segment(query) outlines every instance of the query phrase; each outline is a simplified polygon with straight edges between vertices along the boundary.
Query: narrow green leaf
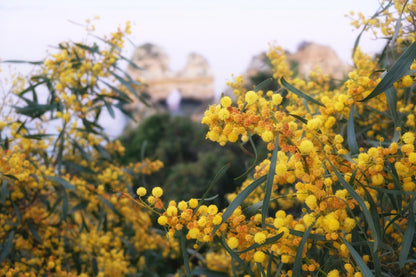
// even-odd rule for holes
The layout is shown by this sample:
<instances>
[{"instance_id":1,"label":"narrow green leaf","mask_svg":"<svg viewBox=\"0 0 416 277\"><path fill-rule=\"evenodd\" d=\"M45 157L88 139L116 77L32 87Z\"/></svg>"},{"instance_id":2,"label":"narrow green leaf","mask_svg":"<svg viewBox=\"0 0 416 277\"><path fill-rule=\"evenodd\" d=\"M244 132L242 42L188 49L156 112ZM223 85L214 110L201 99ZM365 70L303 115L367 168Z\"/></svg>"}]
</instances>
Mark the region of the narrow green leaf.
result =
<instances>
[{"instance_id":1,"label":"narrow green leaf","mask_svg":"<svg viewBox=\"0 0 416 277\"><path fill-rule=\"evenodd\" d=\"M400 180L399 181L399 177L395 167L392 164L391 167L391 175L393 179L393 183L395 187L395 189L402 192L396 195L397 207L398 210L396 211L401 212L402 210L402 198L404 194L403 193L402 184ZM387 193L389 193L388 191ZM391 193L393 193L392 191Z\"/></svg>"},{"instance_id":2,"label":"narrow green leaf","mask_svg":"<svg viewBox=\"0 0 416 277\"><path fill-rule=\"evenodd\" d=\"M23 63L35 65L40 65L44 63L44 61L31 61L15 60L3 60L5 61L0 61L0 63Z\"/></svg>"},{"instance_id":3,"label":"narrow green leaf","mask_svg":"<svg viewBox=\"0 0 416 277\"><path fill-rule=\"evenodd\" d=\"M309 234L309 238L314 240L317 241L325 241L327 240L325 236L314 234ZM305 233L301 231L298 231L293 229L289 229L289 233L296 236L301 237L303 237Z\"/></svg>"},{"instance_id":4,"label":"narrow green leaf","mask_svg":"<svg viewBox=\"0 0 416 277\"><path fill-rule=\"evenodd\" d=\"M347 141L349 148L350 152L354 155L359 153L359 147L357 143L354 125L354 121L353 117L354 111L354 107L352 104L350 111L348 120L347 131Z\"/></svg>"},{"instance_id":5,"label":"narrow green leaf","mask_svg":"<svg viewBox=\"0 0 416 277\"><path fill-rule=\"evenodd\" d=\"M282 269L284 264L283 263L279 263L279 265L276 272L275 277L281 276L280 275L280 273Z\"/></svg>"},{"instance_id":6,"label":"narrow green leaf","mask_svg":"<svg viewBox=\"0 0 416 277\"><path fill-rule=\"evenodd\" d=\"M69 205L68 196L65 190L63 190L62 193L62 216L61 220L64 222L68 214Z\"/></svg>"},{"instance_id":7,"label":"narrow green leaf","mask_svg":"<svg viewBox=\"0 0 416 277\"><path fill-rule=\"evenodd\" d=\"M243 210L243 214L247 216L245 217L249 217L248 218L256 214L263 206L263 201L260 201L248 207Z\"/></svg>"},{"instance_id":8,"label":"narrow green leaf","mask_svg":"<svg viewBox=\"0 0 416 277\"><path fill-rule=\"evenodd\" d=\"M329 159L328 160L328 161L333 169L337 177L341 184L348 192L358 203L362 211L368 225L374 237L374 243L373 252L376 252L380 239L378 236L378 233L375 226L374 220L371 215L365 204L364 200L361 197L351 186L343 177L340 173L335 167Z\"/></svg>"},{"instance_id":9,"label":"narrow green leaf","mask_svg":"<svg viewBox=\"0 0 416 277\"><path fill-rule=\"evenodd\" d=\"M94 45L91 47L84 44L79 43L75 43L75 45L85 50L89 51L93 53L99 53L99 49L97 44L95 42Z\"/></svg>"},{"instance_id":10,"label":"narrow green leaf","mask_svg":"<svg viewBox=\"0 0 416 277\"><path fill-rule=\"evenodd\" d=\"M363 260L361 256L354 248L345 238L341 238L343 242L347 247L352 256L359 267L363 276L369 277L374 276L366 264Z\"/></svg>"},{"instance_id":11,"label":"narrow green leaf","mask_svg":"<svg viewBox=\"0 0 416 277\"><path fill-rule=\"evenodd\" d=\"M9 193L8 181L7 179L3 179L3 180L0 192L0 203L5 204L7 197L8 199Z\"/></svg>"},{"instance_id":12,"label":"narrow green leaf","mask_svg":"<svg viewBox=\"0 0 416 277\"><path fill-rule=\"evenodd\" d=\"M254 90L255 91L257 92L258 91L262 90L271 84L274 80L273 78L269 78L265 80L258 84Z\"/></svg>"},{"instance_id":13,"label":"narrow green leaf","mask_svg":"<svg viewBox=\"0 0 416 277\"><path fill-rule=\"evenodd\" d=\"M191 272L189 264L189 259L186 247L186 238L184 233L182 232L180 232L180 240L181 250L184 262L184 264L186 271L186 275L187 277L191 277Z\"/></svg>"},{"instance_id":14,"label":"narrow green leaf","mask_svg":"<svg viewBox=\"0 0 416 277\"><path fill-rule=\"evenodd\" d=\"M243 267L250 276L254 276L254 274L248 265L228 246L223 236L222 236L220 240L220 243L225 250L229 253L232 258L233 259L238 262L239 265Z\"/></svg>"},{"instance_id":15,"label":"narrow green leaf","mask_svg":"<svg viewBox=\"0 0 416 277\"><path fill-rule=\"evenodd\" d=\"M377 96L388 89L388 88L392 87L394 83L402 77L408 74L410 66L413 62L416 57L416 41L411 45L406 50L392 67L389 72L387 72L380 82L369 95L359 102L364 102L368 100Z\"/></svg>"},{"instance_id":16,"label":"narrow green leaf","mask_svg":"<svg viewBox=\"0 0 416 277\"><path fill-rule=\"evenodd\" d=\"M29 139L41 140L41 139L49 137L54 136L53 134L28 134L30 135L25 135L22 137Z\"/></svg>"},{"instance_id":17,"label":"narrow green leaf","mask_svg":"<svg viewBox=\"0 0 416 277\"><path fill-rule=\"evenodd\" d=\"M34 238L38 243L42 244L42 240L34 225L33 225L31 221L27 221L28 227Z\"/></svg>"},{"instance_id":18,"label":"narrow green leaf","mask_svg":"<svg viewBox=\"0 0 416 277\"><path fill-rule=\"evenodd\" d=\"M265 228L265 220L268 215L268 212L270 200L272 192L273 183L275 172L276 165L277 161L277 155L279 143L279 133L277 133L276 140L275 139L274 149L272 154L271 161L268 174L267 175L267 179L262 209L262 227Z\"/></svg>"},{"instance_id":19,"label":"narrow green leaf","mask_svg":"<svg viewBox=\"0 0 416 277\"><path fill-rule=\"evenodd\" d=\"M67 213L71 214L79 210L83 210L87 207L89 202L84 200L81 200L81 202L75 206L71 208L71 210Z\"/></svg>"},{"instance_id":20,"label":"narrow green leaf","mask_svg":"<svg viewBox=\"0 0 416 277\"><path fill-rule=\"evenodd\" d=\"M362 35L366 30L368 26L368 23L363 26L361 31L359 35L358 35L356 40L355 41L352 53L352 58L354 58L354 55L359 43L360 39ZM388 2L384 8L381 4L381 9L380 9L370 18L372 19L377 17L386 10L394 4L393 1L389 1L389 4Z\"/></svg>"},{"instance_id":21,"label":"narrow green leaf","mask_svg":"<svg viewBox=\"0 0 416 277\"><path fill-rule=\"evenodd\" d=\"M272 252L269 252L269 258L267 268L267 275L265 276L269 277L271 276L272 268L273 260L273 256Z\"/></svg>"},{"instance_id":22,"label":"narrow green leaf","mask_svg":"<svg viewBox=\"0 0 416 277\"><path fill-rule=\"evenodd\" d=\"M14 213L15 211L16 217L17 219L19 224L21 224L22 220L22 217L18 207L15 202L12 202ZM1 260L0 263L1 265Z\"/></svg>"},{"instance_id":23,"label":"narrow green leaf","mask_svg":"<svg viewBox=\"0 0 416 277\"><path fill-rule=\"evenodd\" d=\"M120 217L122 217L122 216L118 210L117 210L113 204L106 199L99 195L96 196L102 201L100 202L102 202L112 211L117 215Z\"/></svg>"},{"instance_id":24,"label":"narrow green leaf","mask_svg":"<svg viewBox=\"0 0 416 277\"><path fill-rule=\"evenodd\" d=\"M209 193L217 183L220 178L224 175L229 168L231 164L227 164L223 166L215 176L213 180L209 184L207 189L201 198L199 202L198 200L198 205L194 210L195 213L201 205L203 204L207 197Z\"/></svg>"},{"instance_id":25,"label":"narrow green leaf","mask_svg":"<svg viewBox=\"0 0 416 277\"><path fill-rule=\"evenodd\" d=\"M46 176L46 178L61 185L66 189L71 190L75 190L75 186L71 184L71 183L64 179L60 177L56 176Z\"/></svg>"},{"instance_id":26,"label":"narrow green leaf","mask_svg":"<svg viewBox=\"0 0 416 277\"><path fill-rule=\"evenodd\" d=\"M401 24L402 18L403 13L407 5L408 1L408 0L403 4L399 17L396 21L395 27L395 31L391 40L391 44L393 45L398 35L401 28Z\"/></svg>"},{"instance_id":27,"label":"narrow green leaf","mask_svg":"<svg viewBox=\"0 0 416 277\"><path fill-rule=\"evenodd\" d=\"M0 255L0 264L2 264L3 260L9 255L12 249L13 243L14 234L15 234L14 230L12 231L11 231L5 244L4 245Z\"/></svg>"},{"instance_id":28,"label":"narrow green leaf","mask_svg":"<svg viewBox=\"0 0 416 277\"><path fill-rule=\"evenodd\" d=\"M99 219L96 230L97 232L101 229L102 223L103 225L104 220L106 213L105 215L105 210L104 206L101 206L100 208L100 212Z\"/></svg>"},{"instance_id":29,"label":"narrow green leaf","mask_svg":"<svg viewBox=\"0 0 416 277\"><path fill-rule=\"evenodd\" d=\"M301 266L302 256L303 250L308 239L310 233L312 229L313 225L310 225L306 231L305 232L298 247L296 252L295 261L293 267L293 277L300 277L301 275Z\"/></svg>"},{"instance_id":30,"label":"narrow green leaf","mask_svg":"<svg viewBox=\"0 0 416 277\"><path fill-rule=\"evenodd\" d=\"M397 111L396 107L397 103L397 92L395 88L393 87L389 87L385 92L386 97L389 107L390 113L394 123L395 127L400 127L399 117Z\"/></svg>"},{"instance_id":31,"label":"narrow green leaf","mask_svg":"<svg viewBox=\"0 0 416 277\"><path fill-rule=\"evenodd\" d=\"M306 124L309 122L307 120L297 115L293 114L288 114L291 116L301 121L302 123Z\"/></svg>"},{"instance_id":32,"label":"narrow green leaf","mask_svg":"<svg viewBox=\"0 0 416 277\"><path fill-rule=\"evenodd\" d=\"M104 100L105 101L103 101L108 111L110 116L114 119L115 119L115 113L111 105L111 104Z\"/></svg>"},{"instance_id":33,"label":"narrow green leaf","mask_svg":"<svg viewBox=\"0 0 416 277\"><path fill-rule=\"evenodd\" d=\"M98 265L97 260L95 256L92 256L92 260L91 261L92 265L91 266L93 270L93 276L99 275L98 274Z\"/></svg>"},{"instance_id":34,"label":"narrow green leaf","mask_svg":"<svg viewBox=\"0 0 416 277\"><path fill-rule=\"evenodd\" d=\"M132 99L126 94L122 91L116 87L112 85L107 82L101 80L99 80L107 86L112 90L118 94L119 94L122 99L124 99L124 101L128 102L132 102Z\"/></svg>"},{"instance_id":35,"label":"narrow green leaf","mask_svg":"<svg viewBox=\"0 0 416 277\"><path fill-rule=\"evenodd\" d=\"M257 262L256 261L256 266L261 277L266 277L266 274L263 267L261 263Z\"/></svg>"},{"instance_id":36,"label":"narrow green leaf","mask_svg":"<svg viewBox=\"0 0 416 277\"><path fill-rule=\"evenodd\" d=\"M307 95L301 91L294 87L285 80L284 77L281 77L280 81L283 86L288 90L302 98L306 100L321 106L325 107L325 105L311 97Z\"/></svg>"},{"instance_id":37,"label":"narrow green leaf","mask_svg":"<svg viewBox=\"0 0 416 277\"><path fill-rule=\"evenodd\" d=\"M413 198L409 205L408 222L406 230L403 238L399 259L399 264L400 268L404 267L411 247L413 243L413 239L415 234L415 215L413 211L413 205L415 198Z\"/></svg>"},{"instance_id":38,"label":"narrow green leaf","mask_svg":"<svg viewBox=\"0 0 416 277\"><path fill-rule=\"evenodd\" d=\"M126 60L124 61L128 62L129 66L130 66L138 70L142 70L144 69L140 67L132 61L132 60L125 57L121 55L120 54L121 59Z\"/></svg>"},{"instance_id":39,"label":"narrow green leaf","mask_svg":"<svg viewBox=\"0 0 416 277\"><path fill-rule=\"evenodd\" d=\"M34 104L29 105L24 107L11 106L16 110L17 113L25 115L33 118L37 118L41 116L45 113L52 110L57 106L53 105L35 104Z\"/></svg>"},{"instance_id":40,"label":"narrow green leaf","mask_svg":"<svg viewBox=\"0 0 416 277\"><path fill-rule=\"evenodd\" d=\"M241 205L241 204L248 196L251 193L261 184L266 180L267 176L265 175L254 181L241 192L237 195L237 196L230 204L227 208L222 217L224 223L228 218L229 218L237 207ZM220 225L216 225L212 233L213 234L217 231Z\"/></svg>"},{"instance_id":41,"label":"narrow green leaf","mask_svg":"<svg viewBox=\"0 0 416 277\"><path fill-rule=\"evenodd\" d=\"M16 181L19 181L19 179L13 175L9 174L2 174L3 176L7 177Z\"/></svg>"},{"instance_id":42,"label":"narrow green leaf","mask_svg":"<svg viewBox=\"0 0 416 277\"><path fill-rule=\"evenodd\" d=\"M19 92L18 96L22 98L22 99L26 99L22 97L24 94L30 91L34 92L35 88L43 84L47 83L47 80L43 80L45 81L37 82L34 84L32 84L23 90Z\"/></svg>"},{"instance_id":43,"label":"narrow green leaf","mask_svg":"<svg viewBox=\"0 0 416 277\"><path fill-rule=\"evenodd\" d=\"M113 72L110 72L117 80L131 92L144 104L148 107L150 107L150 105L145 98L138 94L136 90L133 88L132 84L136 83L129 75L125 73L126 77L130 80L128 81L126 80L121 77Z\"/></svg>"},{"instance_id":44,"label":"narrow green leaf","mask_svg":"<svg viewBox=\"0 0 416 277\"><path fill-rule=\"evenodd\" d=\"M252 138L251 134L248 134L249 141L254 153L254 160L250 167L242 174L234 179L236 181L244 177L250 173L252 169L254 169L257 164L258 155L257 150ZM243 151L247 151L246 153L248 152L241 144L241 147Z\"/></svg>"},{"instance_id":45,"label":"narrow green leaf","mask_svg":"<svg viewBox=\"0 0 416 277\"><path fill-rule=\"evenodd\" d=\"M107 160L111 160L112 159L110 154L108 152L104 147L100 145L98 145L94 146L94 147L100 155L100 157Z\"/></svg>"}]
</instances>

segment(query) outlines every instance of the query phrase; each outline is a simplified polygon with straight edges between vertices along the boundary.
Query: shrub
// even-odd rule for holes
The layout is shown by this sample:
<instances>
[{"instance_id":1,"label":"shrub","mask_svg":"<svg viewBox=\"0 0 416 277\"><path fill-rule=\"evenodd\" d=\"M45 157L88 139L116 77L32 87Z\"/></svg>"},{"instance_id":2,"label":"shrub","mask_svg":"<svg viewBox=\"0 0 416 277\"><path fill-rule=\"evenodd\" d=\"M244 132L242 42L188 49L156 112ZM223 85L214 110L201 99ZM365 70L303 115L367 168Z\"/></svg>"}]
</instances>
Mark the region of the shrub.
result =
<instances>
[{"instance_id":1,"label":"shrub","mask_svg":"<svg viewBox=\"0 0 416 277\"><path fill-rule=\"evenodd\" d=\"M245 173L246 179L236 193L228 196L230 203L225 209L218 208L209 197L217 181L225 172L225 168L219 171L203 195L164 204L161 198L169 198L161 187L133 187L133 179L160 169L162 162L145 159L135 164L118 165L125 148L119 143L108 141L97 122L103 106L111 112L114 105L110 98L123 102L129 101L129 94L134 94L133 82L113 63L119 59L122 31L115 33L106 43L109 50L101 52L97 45L61 44L61 52L41 64L41 71L30 79L30 83L17 93L23 104L14 108L23 118L1 120L0 201L1 273L6 276L21 275L80 275L118 276L138 273L150 275L155 271L162 275L177 270L177 274L216 276L411 276L416 274L415 213L416 176L414 71L416 67L415 19L416 4L400 1L382 1L380 10L370 19L360 14L353 24L387 37L388 44L376 61L355 47L353 54L355 66L345 82L336 86L317 69L306 80L293 76L282 48L272 46L268 55L273 67L273 77L251 89L246 89L240 77L231 85L237 97L235 104L227 96L206 111L202 123L208 126L207 138L222 145L250 141L256 136L267 144L268 156ZM49 134L33 124L48 122L47 117L59 123L57 135ZM155 230L147 210L157 215L157 222L166 233L166 237ZM46 85L49 95L42 104L36 90L39 85ZM184 267L172 268L178 266L174 259L180 250ZM113 76L125 89L113 85L104 79ZM264 90L272 82L278 89L274 91Z\"/></svg>"},{"instance_id":2,"label":"shrub","mask_svg":"<svg viewBox=\"0 0 416 277\"><path fill-rule=\"evenodd\" d=\"M118 161L124 153L124 148L119 141L110 141L99 124L100 113L106 108L110 115L137 94L133 86L141 85L131 79L118 67L123 58L121 51L125 34L129 32L129 23L124 30L120 29L109 37L101 40L101 44L64 42L60 44L58 50L43 61L31 63L36 65L36 73L25 80L21 78L14 91L20 102L13 107L16 114L0 119L0 250L0 276L132 276L136 273L157 272L162 274L174 270L169 265L169 261L174 261L178 252L178 243L170 241L153 229L148 210L131 201L133 195L134 179L143 174L150 174L164 165L160 161L147 160L122 166Z\"/></svg>"}]
</instances>

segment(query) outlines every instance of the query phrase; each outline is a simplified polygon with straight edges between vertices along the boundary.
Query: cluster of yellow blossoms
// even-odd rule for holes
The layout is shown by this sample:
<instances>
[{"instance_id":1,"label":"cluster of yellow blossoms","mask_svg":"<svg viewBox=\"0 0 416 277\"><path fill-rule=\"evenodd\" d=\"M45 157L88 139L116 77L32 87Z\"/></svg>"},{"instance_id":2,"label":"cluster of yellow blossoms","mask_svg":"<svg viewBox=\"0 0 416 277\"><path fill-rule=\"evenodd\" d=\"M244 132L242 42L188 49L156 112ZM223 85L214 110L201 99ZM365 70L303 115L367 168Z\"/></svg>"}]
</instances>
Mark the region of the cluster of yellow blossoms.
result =
<instances>
[{"instance_id":1,"label":"cluster of yellow blossoms","mask_svg":"<svg viewBox=\"0 0 416 277\"><path fill-rule=\"evenodd\" d=\"M117 61L121 59L120 51L123 46L124 35L129 32L130 24L102 41L106 44L101 49L96 45L91 46L81 43L61 43L59 53L50 56L41 66L39 74L33 76L23 89L16 89L16 95L20 98L15 111L21 114L0 119L0 276L123 276L143 271L149 262L148 256L151 251L167 259L175 258L179 250L177 243L167 239L152 228L153 223L148 210L138 206L124 195L133 194L135 185L140 175L153 173L163 167L163 162L146 159L135 164L122 165L119 159L126 151L119 141L109 141L97 120L103 108L112 109L113 100L128 100L125 87L116 85L118 70ZM44 84L50 94L46 103L35 93ZM56 124L47 126L50 117ZM27 91L35 96L26 98Z\"/></svg>"},{"instance_id":2,"label":"cluster of yellow blossoms","mask_svg":"<svg viewBox=\"0 0 416 277\"><path fill-rule=\"evenodd\" d=\"M405 75L394 84L397 95L396 108L404 119L398 127L390 114L388 102L383 93L369 101L363 102L382 79L377 62L357 48L353 56L355 66L344 83L336 88L331 87L330 78L318 70L311 72L307 79L294 78L284 52L281 47L271 47L268 54L273 70L273 80L281 87L276 91L263 91L260 84L258 88L246 89L242 77L238 77L230 84L236 99L223 95L219 104L210 106L201 122L209 126L207 138L220 144L246 142L254 135L258 135L272 152L277 146L275 166L271 169L272 155L257 165L252 176L247 179L240 190L229 196L230 206L222 212L214 205L206 205L194 199L177 203L172 201L158 219L160 225L167 227L169 237L185 229L186 238L196 242L195 248L199 249L203 244L224 240L234 264L239 257L242 272L267 277L279 271L281 276L301 275L299 269L311 275L319 272L332 276L363 276L371 268L376 275L380 273L380 264L390 272L416 274L414 261L410 258L416 254L416 247L412 244L414 217L413 205L416 192L416 156L415 147L414 98L407 91L414 88L413 75ZM264 182L251 192L237 208L232 204L238 197L263 176L272 176L272 183ZM386 32L392 25L392 12L383 12L385 22L370 20L364 23ZM404 33L399 31L399 45L414 43L414 33ZM260 213L267 188L271 185L271 204L265 212ZM409 19L416 12L414 3L408 3L403 12L403 18ZM403 1L394 1L396 12L402 12ZM363 244L359 259L352 251L357 251L357 243ZM388 250L379 246L385 242L393 248ZM232 274L232 265L221 270ZM315 101L302 96L298 91L303 91ZM220 269L206 262L208 268L214 270ZM356 154L352 149L355 143L359 146ZM232 214L223 217L232 206ZM335 264L326 264L326 259L332 260ZM409 70L414 70L416 65L414 61ZM408 254L409 260L404 260L402 256ZM396 262L401 255L400 268ZM404 244L410 244L406 253ZM299 248L303 239L304 248ZM412 24L406 20L402 24ZM209 257L215 256L211 250ZM220 257L225 252L217 252Z\"/></svg>"}]
</instances>

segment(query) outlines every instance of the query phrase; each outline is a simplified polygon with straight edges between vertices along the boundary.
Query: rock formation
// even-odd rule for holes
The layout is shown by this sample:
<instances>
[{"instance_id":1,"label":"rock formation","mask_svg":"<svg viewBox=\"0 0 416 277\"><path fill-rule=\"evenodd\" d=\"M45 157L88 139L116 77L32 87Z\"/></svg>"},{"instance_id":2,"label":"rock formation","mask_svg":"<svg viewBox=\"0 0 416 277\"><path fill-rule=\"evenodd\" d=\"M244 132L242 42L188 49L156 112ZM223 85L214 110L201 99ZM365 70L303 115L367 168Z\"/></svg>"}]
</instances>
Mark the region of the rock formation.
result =
<instances>
[{"instance_id":1,"label":"rock formation","mask_svg":"<svg viewBox=\"0 0 416 277\"><path fill-rule=\"evenodd\" d=\"M317 67L321 69L323 73L327 74L335 79L343 79L349 71L350 67L342 62L334 50L328 46L320 45L320 44L304 42L300 46L295 54L288 56L288 60L296 62L298 66L298 73L303 76L307 77L310 71L311 71Z\"/></svg>"},{"instance_id":2,"label":"rock formation","mask_svg":"<svg viewBox=\"0 0 416 277\"><path fill-rule=\"evenodd\" d=\"M196 110L202 105L209 103L214 97L214 78L207 60L201 55L194 53L189 54L187 60L185 67L177 72L172 71L169 67L170 63L168 55L158 46L151 44L144 44L136 49L131 60L143 70L139 70L131 66L127 69L127 73L135 80L143 80L147 85L145 92L149 95L150 101L155 107L162 107L168 110L166 99L171 95L171 99L175 97L180 97L180 107L190 102ZM141 117L138 113L143 113L143 106L136 102L131 104L126 108L136 114L136 118ZM186 107L186 113L192 113L192 107ZM174 99L168 102L177 101Z\"/></svg>"},{"instance_id":3,"label":"rock formation","mask_svg":"<svg viewBox=\"0 0 416 277\"><path fill-rule=\"evenodd\" d=\"M289 63L297 67L295 71L301 76L307 78L310 71L314 70L317 66L321 69L323 73L327 74L332 78L341 80L346 77L351 68L341 61L334 50L330 47L314 43L304 42L300 44L300 45L296 53L293 54L286 52ZM244 75L246 83L251 87L251 79L256 76L263 75L268 76L272 75L272 71L266 53L260 53L252 58Z\"/></svg>"}]
</instances>

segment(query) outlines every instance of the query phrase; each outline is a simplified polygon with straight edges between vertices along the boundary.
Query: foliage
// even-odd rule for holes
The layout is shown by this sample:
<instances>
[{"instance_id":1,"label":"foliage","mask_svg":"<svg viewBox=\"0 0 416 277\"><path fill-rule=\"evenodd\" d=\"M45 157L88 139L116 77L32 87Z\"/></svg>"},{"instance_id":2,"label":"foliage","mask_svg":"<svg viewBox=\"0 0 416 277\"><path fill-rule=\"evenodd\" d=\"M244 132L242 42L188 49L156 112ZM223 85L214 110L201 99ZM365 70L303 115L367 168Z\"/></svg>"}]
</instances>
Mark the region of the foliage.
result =
<instances>
[{"instance_id":1,"label":"foliage","mask_svg":"<svg viewBox=\"0 0 416 277\"><path fill-rule=\"evenodd\" d=\"M353 24L364 25L363 29L387 36L386 52L375 61L356 47L353 56L355 66L345 82L335 87L328 77L317 70L306 79L295 78L282 48L272 46L268 55L273 67L273 78L265 81L252 90L246 89L242 77L237 77L231 86L238 100L234 104L229 97L222 97L220 104L211 106L205 113L202 123L210 126L206 137L221 144L244 142L255 134L264 141L271 152L265 160L259 163L240 189L229 197L231 203L224 211L209 203L205 204L192 199L187 202L170 202L158 220L159 224L166 227L170 238L179 233L192 242L197 250L206 245L210 246L209 254L224 255L213 246L218 245L230 255L230 265L226 268L220 268L201 258L198 263L203 268L222 271L234 276L349 276L409 276L415 274L416 263L414 197L416 193L415 117L414 76L416 52L414 16L416 4L400 1L383 1L380 10L370 20L360 14ZM278 85L277 90L262 90L271 82ZM184 256L187 275L191 271ZM199 266L194 272L204 272ZM204 271L208 276L215 273Z\"/></svg>"},{"instance_id":2,"label":"foliage","mask_svg":"<svg viewBox=\"0 0 416 277\"><path fill-rule=\"evenodd\" d=\"M163 161L164 168L151 176L137 180L138 185L143 182L148 185L161 185L168 196L173 200L187 199L204 193L213 177L224 166L229 164L229 168L223 177L219 180L218 184L211 192L211 196L218 195L219 204L224 206L224 198L225 194L233 192L243 179L234 180L235 177L241 175L249 165L254 162L254 155L249 153L243 153L239 147L232 145L225 147L221 147L205 139L206 128L187 117L175 117L168 114L156 114L143 120L136 129L122 135L120 139L126 150L123 159L124 163L136 162L143 159L142 154ZM265 146L257 144L257 148L264 147L259 156L264 158L266 153ZM248 151L252 151L251 145L246 145Z\"/></svg>"},{"instance_id":3,"label":"foliage","mask_svg":"<svg viewBox=\"0 0 416 277\"><path fill-rule=\"evenodd\" d=\"M182 252L183 267L178 268L177 275L236 276L411 276L416 274L415 215L416 175L415 128L415 77L416 61L415 23L416 1L381 1L381 8L370 19L359 14L352 24L387 38L386 50L375 60L359 49L360 34L353 52L354 67L346 81L336 86L318 70L311 72L307 79L294 76L282 47L272 46L268 54L273 70L273 76L252 89L246 89L240 76L230 85L236 95L235 103L227 96L206 111L202 123L208 126L207 138L223 146L232 143L251 143L255 137L266 143L270 152L265 159L248 168L242 187L228 197L230 204L224 210L212 202L211 193L228 168L220 168L204 194L164 204L161 198L171 198L160 186L149 188L143 183L135 190L134 180L139 180L138 174L147 174L161 169L162 163L141 157L141 162L118 165L125 151L120 142L107 140L98 123L99 114L104 107L111 113L113 103L109 97L125 103L135 91L131 80L113 64L121 57L118 49L123 32L117 32L106 42L110 50L101 52L97 45L75 44L62 44L60 53L40 64L42 70L17 94L23 102L14 109L22 118L1 120L0 200L1 274L11 276L25 273L29 275L104 276L166 274L175 263L176 253ZM58 134L48 134L33 123L58 122ZM40 102L36 89L41 85L47 86L46 102ZM163 230L155 231L147 211L152 211ZM180 140L168 146L179 149L184 147ZM270 83L276 84L276 90L265 90ZM161 131L155 128L150 133L156 138ZM112 81L120 81L121 88L112 85Z\"/></svg>"},{"instance_id":4,"label":"foliage","mask_svg":"<svg viewBox=\"0 0 416 277\"><path fill-rule=\"evenodd\" d=\"M176 258L179 249L177 242L168 240L153 229L149 212L132 201L134 179L143 174L150 174L164 165L159 161L146 160L122 166L118 161L124 153L124 148L119 141L110 142L99 123L100 115L105 108L111 115L137 94L133 86L139 85L120 69L120 62L124 59L121 53L125 34L129 32L130 24L124 30L120 29L109 37L93 43L81 43L67 42L61 43L55 53L43 61L30 63L37 66L36 73L26 80L19 78L14 91L19 101L14 107L15 117L11 114L0 120L0 254L0 276L127 276L142 272L166 273L170 271L169 261Z\"/></svg>"}]
</instances>

